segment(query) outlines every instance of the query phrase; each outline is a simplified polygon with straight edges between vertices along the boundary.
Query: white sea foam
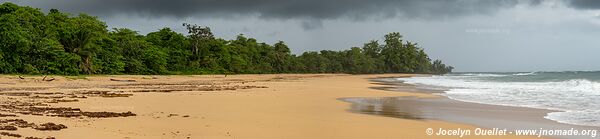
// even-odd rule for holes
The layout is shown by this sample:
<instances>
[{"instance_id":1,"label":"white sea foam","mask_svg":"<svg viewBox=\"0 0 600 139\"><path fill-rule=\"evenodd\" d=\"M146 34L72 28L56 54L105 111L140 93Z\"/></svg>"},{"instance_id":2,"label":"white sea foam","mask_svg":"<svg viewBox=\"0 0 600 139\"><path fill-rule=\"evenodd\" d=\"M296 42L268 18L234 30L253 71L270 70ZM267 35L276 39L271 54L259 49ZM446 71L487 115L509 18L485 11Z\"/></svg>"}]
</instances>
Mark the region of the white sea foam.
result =
<instances>
[{"instance_id":1,"label":"white sea foam","mask_svg":"<svg viewBox=\"0 0 600 139\"><path fill-rule=\"evenodd\" d=\"M562 111L558 112L549 113L545 118L559 122L579 125L600 126L600 103L596 103L600 100L600 83L584 79L572 79L561 81L542 82L528 81L506 81L484 80L479 79L479 77L505 77L503 76L495 76L498 74L456 74L458 75L446 76L416 77L408 78L398 78L406 83L424 85L448 89L444 95L452 99L463 101L479 103L499 105L538 108ZM520 74L518 75L505 75L508 76L522 76L526 74ZM536 73L527 74L531 75Z\"/></svg>"},{"instance_id":2,"label":"white sea foam","mask_svg":"<svg viewBox=\"0 0 600 139\"><path fill-rule=\"evenodd\" d=\"M470 76L485 77L500 77L509 76L507 75L496 74L480 73L469 73L465 74L461 74L464 76Z\"/></svg>"},{"instance_id":3,"label":"white sea foam","mask_svg":"<svg viewBox=\"0 0 600 139\"><path fill-rule=\"evenodd\" d=\"M526 73L517 73L511 75L519 76L523 76L536 75L536 72L530 72Z\"/></svg>"}]
</instances>

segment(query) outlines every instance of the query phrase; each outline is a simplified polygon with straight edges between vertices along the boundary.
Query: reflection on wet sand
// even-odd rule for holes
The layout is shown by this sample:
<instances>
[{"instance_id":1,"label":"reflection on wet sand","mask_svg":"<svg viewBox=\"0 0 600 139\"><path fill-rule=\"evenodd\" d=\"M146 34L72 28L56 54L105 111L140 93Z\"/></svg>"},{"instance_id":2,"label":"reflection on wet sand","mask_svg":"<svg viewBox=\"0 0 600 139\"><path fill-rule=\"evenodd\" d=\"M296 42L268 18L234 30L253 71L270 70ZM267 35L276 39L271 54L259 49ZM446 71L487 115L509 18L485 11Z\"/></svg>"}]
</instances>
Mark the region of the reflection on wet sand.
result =
<instances>
[{"instance_id":1,"label":"reflection on wet sand","mask_svg":"<svg viewBox=\"0 0 600 139\"><path fill-rule=\"evenodd\" d=\"M420 120L426 118L426 117L421 110L418 105L411 105L411 101L403 101L399 99L406 99L402 97L387 97L385 98L345 98L340 100L352 103L351 107L349 111L358 113L378 115L383 116L399 118Z\"/></svg>"},{"instance_id":2,"label":"reflection on wet sand","mask_svg":"<svg viewBox=\"0 0 600 139\"><path fill-rule=\"evenodd\" d=\"M470 124L486 128L505 128L510 130L521 129L540 129L540 128L557 130L574 128L579 130L584 129L597 129L597 127L578 126L559 123L543 118L548 113L556 111L538 109L491 105L473 103L453 100L445 97L431 98L403 97L385 97L381 98L341 98L340 100L351 103L350 112L398 118L417 120L440 120L453 122ZM372 87L372 89L378 89L390 91L405 92L436 93L441 91L426 91L413 85L407 85L400 82L394 81L370 80L376 84L385 86ZM589 136L551 136L561 138L589 138Z\"/></svg>"}]
</instances>

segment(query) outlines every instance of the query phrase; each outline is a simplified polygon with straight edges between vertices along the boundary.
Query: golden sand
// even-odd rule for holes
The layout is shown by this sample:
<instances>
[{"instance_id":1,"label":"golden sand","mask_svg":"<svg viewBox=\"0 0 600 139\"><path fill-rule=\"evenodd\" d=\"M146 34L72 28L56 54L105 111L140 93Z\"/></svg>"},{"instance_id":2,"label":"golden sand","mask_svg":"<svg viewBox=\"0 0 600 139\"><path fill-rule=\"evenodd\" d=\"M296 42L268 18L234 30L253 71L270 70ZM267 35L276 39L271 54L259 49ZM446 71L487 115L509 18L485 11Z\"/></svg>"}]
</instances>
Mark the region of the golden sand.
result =
<instances>
[{"instance_id":1,"label":"golden sand","mask_svg":"<svg viewBox=\"0 0 600 139\"><path fill-rule=\"evenodd\" d=\"M356 97L383 97L400 96L437 97L426 93L395 92L372 89L370 87L380 86L369 81L370 78L395 76L412 76L405 74L364 75L329 74L286 74L282 75L230 75L172 76L91 76L83 78L77 77L58 77L53 81L41 81L41 76L31 76L21 80L16 76L4 75L0 81L1 92L18 93L31 93L27 96L18 96L2 95L0 99L6 101L20 100L41 102L52 107L64 107L79 108L83 111L96 112L104 111L117 113L130 111L137 116L100 118L81 116L68 118L62 117L17 114L18 117L2 117L2 119L19 119L38 124L49 122L66 125L68 128L55 131L41 131L30 128L20 128L15 131L5 131L28 137L55 137L60 139L81 138L135 138L146 139L151 138L234 139L366 139L443 138L457 138L453 136L428 136L424 130L428 128L451 128L474 129L474 126L433 120L413 120L353 113L349 112L350 103L338 100L339 98ZM44 96L43 92L48 93L54 92L66 97L60 99L77 99L77 102L63 102L53 103L47 98L35 98L31 96ZM122 96L83 94L91 91L106 91L117 94L133 94ZM109 79L134 80L136 82L112 81ZM506 136L493 136L490 138L506 138ZM76 98L81 96L88 96L85 98ZM469 136L468 138L483 136Z\"/></svg>"}]
</instances>

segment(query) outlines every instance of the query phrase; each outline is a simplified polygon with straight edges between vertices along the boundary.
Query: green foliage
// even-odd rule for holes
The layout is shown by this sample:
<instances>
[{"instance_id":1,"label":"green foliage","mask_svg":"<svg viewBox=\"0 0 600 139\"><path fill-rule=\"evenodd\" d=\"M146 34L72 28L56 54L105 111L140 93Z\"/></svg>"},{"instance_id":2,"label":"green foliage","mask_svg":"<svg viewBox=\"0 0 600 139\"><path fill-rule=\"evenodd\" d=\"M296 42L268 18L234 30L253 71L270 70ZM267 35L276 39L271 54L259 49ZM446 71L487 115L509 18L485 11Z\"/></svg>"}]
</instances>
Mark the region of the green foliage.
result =
<instances>
[{"instance_id":1,"label":"green foliage","mask_svg":"<svg viewBox=\"0 0 600 139\"><path fill-rule=\"evenodd\" d=\"M122 54L124 67L124 73L143 74L164 74L167 70L166 65L167 67L167 54L162 48L155 45L151 43L146 41L144 36L140 35L135 31L128 29L123 28L121 29L114 29L109 35L111 40L115 41L115 45L118 49L114 52Z\"/></svg>"},{"instance_id":2,"label":"green foliage","mask_svg":"<svg viewBox=\"0 0 600 139\"><path fill-rule=\"evenodd\" d=\"M45 15L37 9L29 7L22 7L9 3L5 3L0 6L0 52L1 56L0 61L0 72L5 73L47 74L77 74L79 70L76 66L70 64L79 61L72 55L64 51L60 43L55 38L53 33L55 29L49 16Z\"/></svg>"},{"instance_id":3,"label":"green foliage","mask_svg":"<svg viewBox=\"0 0 600 139\"><path fill-rule=\"evenodd\" d=\"M305 52L300 55L292 54L289 47L282 40L272 45L260 42L255 39L240 35L236 39L230 40L215 38L209 27L187 24L182 25L188 30L187 35L175 32L169 28L164 28L144 35L132 30L123 28L108 30L106 24L95 17L84 14L73 16L52 8L47 15L35 8L20 6L10 3L5 3L0 6L0 73L43 74L59 74L66 75L89 74L187 74L284 73L351 73L355 74L368 73L425 73L444 74L452 71L453 67L444 65L440 60L431 61L423 49L415 43L402 40L402 36L396 32L385 35L382 45L376 40L368 41L362 48L356 47L340 51L323 50L319 52Z\"/></svg>"},{"instance_id":4,"label":"green foliage","mask_svg":"<svg viewBox=\"0 0 600 139\"><path fill-rule=\"evenodd\" d=\"M327 68L330 64L337 63L335 62L331 62L329 58L324 57L317 52L305 52L299 57L303 63L303 69L299 71L301 72L305 72L310 73L310 72L317 73L325 73L327 72Z\"/></svg>"},{"instance_id":5,"label":"green foliage","mask_svg":"<svg viewBox=\"0 0 600 139\"><path fill-rule=\"evenodd\" d=\"M149 42L165 50L166 58L168 67L167 68L168 71L182 71L188 69L188 61L192 54L188 48L190 44L187 38L183 35L179 33L173 31L169 28L163 28L158 31L149 33L145 38L147 42Z\"/></svg>"},{"instance_id":6,"label":"green foliage","mask_svg":"<svg viewBox=\"0 0 600 139\"><path fill-rule=\"evenodd\" d=\"M287 45L282 41L280 41L275 44L274 45L274 49L272 55L270 55L272 60L272 67L273 67L275 71L273 72L280 73L289 72L289 70L291 70L290 64L291 52Z\"/></svg>"},{"instance_id":7,"label":"green foliage","mask_svg":"<svg viewBox=\"0 0 600 139\"><path fill-rule=\"evenodd\" d=\"M93 64L95 54L95 50L101 49L95 42L100 40L100 39L107 34L105 22L100 21L95 17L84 14L78 15L80 16L65 19L63 15L56 15L52 16L54 14L61 14L53 10L50 17L54 17L56 32L58 41L62 45L65 52L76 54L80 56L81 60L78 64L82 72L88 74L94 73Z\"/></svg>"},{"instance_id":8,"label":"green foliage","mask_svg":"<svg viewBox=\"0 0 600 139\"><path fill-rule=\"evenodd\" d=\"M101 47L95 51L95 57L93 58L94 72L96 74L119 74L125 71L125 58L122 54L123 48L119 46L115 40L108 36L107 36L98 41L95 45Z\"/></svg>"},{"instance_id":9,"label":"green foliage","mask_svg":"<svg viewBox=\"0 0 600 139\"><path fill-rule=\"evenodd\" d=\"M432 67L431 71L432 69L431 73L441 74L446 73L447 73L451 72L454 68L455 67L449 66L445 66L447 65L443 64L441 60L435 60L432 64L431 69Z\"/></svg>"}]
</instances>

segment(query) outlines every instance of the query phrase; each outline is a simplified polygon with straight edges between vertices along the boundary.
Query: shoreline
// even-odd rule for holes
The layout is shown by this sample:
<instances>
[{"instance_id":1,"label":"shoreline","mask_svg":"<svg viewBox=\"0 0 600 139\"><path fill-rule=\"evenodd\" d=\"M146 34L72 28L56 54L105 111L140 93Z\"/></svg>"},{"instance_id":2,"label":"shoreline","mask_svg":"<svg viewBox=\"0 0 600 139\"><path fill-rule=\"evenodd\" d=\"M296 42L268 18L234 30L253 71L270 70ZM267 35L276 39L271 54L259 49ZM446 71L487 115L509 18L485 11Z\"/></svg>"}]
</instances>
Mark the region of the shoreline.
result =
<instances>
[{"instance_id":1,"label":"shoreline","mask_svg":"<svg viewBox=\"0 0 600 139\"><path fill-rule=\"evenodd\" d=\"M595 130L599 127L575 125L561 123L545 118L548 113L558 111L544 109L486 104L456 100L438 94L445 92L438 90L433 90L418 88L418 85L413 85L390 80L383 78L372 80L386 87L373 88L391 91L395 91L400 93L407 92L414 92L430 94L438 96L438 97L425 98L400 96L401 97L364 98L359 97L349 98L340 98L341 101L347 102L352 104L349 112L406 119L419 120L439 120L458 123L462 123L490 129L496 128L513 130L532 129L567 130L572 128L576 130ZM541 136L545 138L593 138L589 136Z\"/></svg>"},{"instance_id":2,"label":"shoreline","mask_svg":"<svg viewBox=\"0 0 600 139\"><path fill-rule=\"evenodd\" d=\"M463 129L476 130L477 126L439 120L414 120L370 115L347 112L352 104L338 100L338 98L366 97L373 98L408 96L423 98L439 97L431 94L404 92L402 93L371 89L380 85L372 83L369 79L385 77L414 76L410 74L385 74L363 75L333 74L264 74L262 75L227 75L159 76L129 75L103 76L96 76L77 78L54 77L54 81L41 81L42 76L29 76L24 79L9 75L0 76L0 98L2 105L18 106L10 109L0 109L2 114L10 114L15 113L15 117L0 117L0 119L20 119L37 125L49 122L66 126L64 129L43 131L27 127L11 131L1 131L28 137L54 137L59 139L82 138L191 138L230 139L236 138L249 139L259 138L274 139L337 138L352 139L375 138L454 138L457 136L430 136L425 133L427 128ZM74 109L90 113L105 112L117 117L92 117L95 115L85 115L74 117L62 117L65 113L40 109L31 110L24 102L36 102L33 107L45 107L58 110L67 110ZM535 138L522 136L467 136L467 138ZM126 116L127 112L135 114ZM8 136L0 136L4 138L13 138Z\"/></svg>"}]
</instances>

